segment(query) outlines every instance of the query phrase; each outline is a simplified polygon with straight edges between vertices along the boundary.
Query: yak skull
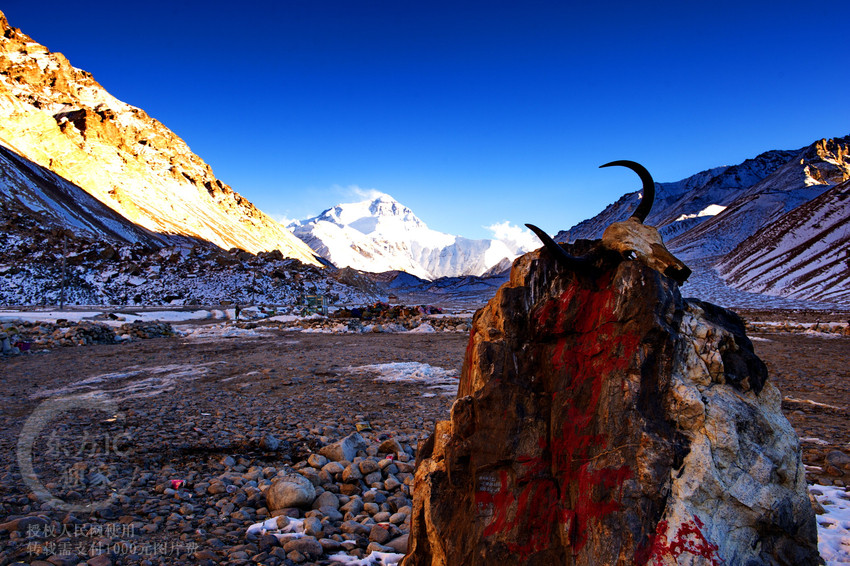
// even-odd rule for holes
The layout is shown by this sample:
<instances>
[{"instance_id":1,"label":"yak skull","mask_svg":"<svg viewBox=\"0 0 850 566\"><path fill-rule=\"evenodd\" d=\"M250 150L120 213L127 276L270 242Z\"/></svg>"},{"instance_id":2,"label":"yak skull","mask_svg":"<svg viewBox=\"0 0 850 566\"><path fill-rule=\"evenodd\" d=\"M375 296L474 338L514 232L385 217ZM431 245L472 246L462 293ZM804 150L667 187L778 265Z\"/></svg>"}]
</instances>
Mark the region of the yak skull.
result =
<instances>
[{"instance_id":1,"label":"yak skull","mask_svg":"<svg viewBox=\"0 0 850 566\"><path fill-rule=\"evenodd\" d=\"M667 250L657 229L643 223L650 211L654 201L654 182L648 171L637 162L622 160L613 162L600 166L605 167L617 165L627 167L638 173L643 183L643 197L640 204L631 217L625 221L613 223L607 227L602 236L602 247L621 255L625 259L638 260L653 269L675 280L680 284L684 283L691 273L690 269ZM590 263L591 258L585 256L579 257L572 256L543 231L531 224L525 224L533 230L543 242L548 250L562 263L571 268L579 268Z\"/></svg>"},{"instance_id":2,"label":"yak skull","mask_svg":"<svg viewBox=\"0 0 850 566\"><path fill-rule=\"evenodd\" d=\"M636 259L651 268L672 278L681 284L686 281L691 271L685 264L670 253L665 246L657 229L651 226L644 224L632 216L625 221L614 223L607 227L602 236L602 245L608 249L618 252L626 259Z\"/></svg>"}]
</instances>

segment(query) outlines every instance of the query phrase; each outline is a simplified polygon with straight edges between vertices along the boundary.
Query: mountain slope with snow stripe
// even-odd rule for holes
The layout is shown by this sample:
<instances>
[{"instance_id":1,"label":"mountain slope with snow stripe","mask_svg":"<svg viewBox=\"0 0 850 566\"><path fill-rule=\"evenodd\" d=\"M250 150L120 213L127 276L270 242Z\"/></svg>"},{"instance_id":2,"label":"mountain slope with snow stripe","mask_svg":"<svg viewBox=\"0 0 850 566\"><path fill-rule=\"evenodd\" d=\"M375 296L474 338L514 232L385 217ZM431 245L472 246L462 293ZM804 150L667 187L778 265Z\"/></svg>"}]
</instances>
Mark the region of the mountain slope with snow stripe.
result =
<instances>
[{"instance_id":1,"label":"mountain slope with snow stripe","mask_svg":"<svg viewBox=\"0 0 850 566\"><path fill-rule=\"evenodd\" d=\"M718 264L718 273L730 284L742 290L792 298L836 302L850 302L850 180L830 189L814 199L794 209L748 238Z\"/></svg>"},{"instance_id":2,"label":"mountain slope with snow stripe","mask_svg":"<svg viewBox=\"0 0 850 566\"><path fill-rule=\"evenodd\" d=\"M57 227L70 229L79 234L85 234L91 238L97 237L110 241L130 244L137 243L159 247L178 243L178 238L160 235L133 224L77 186L46 169L24 158L0 143L0 203L7 208L17 208L19 214L39 218L41 222Z\"/></svg>"}]
</instances>

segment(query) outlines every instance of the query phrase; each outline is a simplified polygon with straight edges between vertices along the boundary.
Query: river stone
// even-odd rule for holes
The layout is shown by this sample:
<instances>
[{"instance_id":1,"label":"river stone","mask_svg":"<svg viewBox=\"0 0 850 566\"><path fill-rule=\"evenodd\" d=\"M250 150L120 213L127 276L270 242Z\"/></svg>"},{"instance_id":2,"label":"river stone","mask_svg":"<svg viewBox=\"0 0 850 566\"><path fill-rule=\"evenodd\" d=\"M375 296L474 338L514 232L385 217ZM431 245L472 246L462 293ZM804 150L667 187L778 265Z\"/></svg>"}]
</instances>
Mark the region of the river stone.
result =
<instances>
[{"instance_id":1,"label":"river stone","mask_svg":"<svg viewBox=\"0 0 850 566\"><path fill-rule=\"evenodd\" d=\"M325 491L318 496L313 502L312 505L313 509L319 509L323 507L331 507L335 509L338 509L340 505L339 498L333 492Z\"/></svg>"},{"instance_id":2,"label":"river stone","mask_svg":"<svg viewBox=\"0 0 850 566\"><path fill-rule=\"evenodd\" d=\"M745 334L743 322L735 314L708 303L682 298L677 283L638 262L600 253L594 269L578 273L562 267L544 248L515 260L509 280L475 316L458 391L448 421L438 422L431 437L420 448L416 467L409 553L402 566L514 564L518 565L675 564L817 564L817 528L806 488L799 441L781 411L781 397ZM586 241L570 251L577 256L599 245Z\"/></svg>"},{"instance_id":3,"label":"river stone","mask_svg":"<svg viewBox=\"0 0 850 566\"><path fill-rule=\"evenodd\" d=\"M293 471L278 476L274 479L266 492L267 507L270 511L274 511L287 508L311 506L316 497L316 491L311 481L300 474Z\"/></svg>"},{"instance_id":4,"label":"river stone","mask_svg":"<svg viewBox=\"0 0 850 566\"><path fill-rule=\"evenodd\" d=\"M366 450L367 444L365 440L359 433L356 432L349 435L337 442L323 447L319 451L321 455L332 461L340 462L341 461L352 461L360 450Z\"/></svg>"}]
</instances>

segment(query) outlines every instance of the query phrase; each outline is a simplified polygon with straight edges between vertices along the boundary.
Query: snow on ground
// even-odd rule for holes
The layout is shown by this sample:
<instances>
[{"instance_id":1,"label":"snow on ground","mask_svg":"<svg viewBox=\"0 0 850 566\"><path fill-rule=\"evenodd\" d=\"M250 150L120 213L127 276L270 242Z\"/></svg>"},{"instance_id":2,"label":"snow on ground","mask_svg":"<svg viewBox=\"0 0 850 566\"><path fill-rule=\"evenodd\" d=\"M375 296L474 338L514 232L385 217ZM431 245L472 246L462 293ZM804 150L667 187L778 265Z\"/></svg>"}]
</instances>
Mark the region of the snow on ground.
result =
<instances>
[{"instance_id":1,"label":"snow on ground","mask_svg":"<svg viewBox=\"0 0 850 566\"><path fill-rule=\"evenodd\" d=\"M197 310L193 311L155 311L124 313L116 313L117 319L96 318L104 314L104 310L44 311L0 311L0 321L11 320L23 320L29 322L45 322L54 323L58 320L63 319L71 322L92 321L112 326L119 326L125 323L140 321L149 322L153 321L174 322L182 322L192 320L201 320L215 318L214 313L222 311Z\"/></svg>"},{"instance_id":2,"label":"snow on ground","mask_svg":"<svg viewBox=\"0 0 850 566\"><path fill-rule=\"evenodd\" d=\"M814 437L802 437L799 439L801 443L809 443L828 446L830 443L824 440Z\"/></svg>"},{"instance_id":3,"label":"snow on ground","mask_svg":"<svg viewBox=\"0 0 850 566\"><path fill-rule=\"evenodd\" d=\"M397 566L401 560L406 555L395 553L388 553L372 551L369 555L361 559L352 557L343 553L337 553L328 557L331 561L343 564L347 566Z\"/></svg>"},{"instance_id":4,"label":"snow on ground","mask_svg":"<svg viewBox=\"0 0 850 566\"><path fill-rule=\"evenodd\" d=\"M345 368L341 371L361 375L368 374L377 375L376 380L383 381L416 383L428 386L429 388L443 390L445 394L456 395L458 384L458 377L456 371L433 366L417 362L396 362L392 363L376 364ZM428 396L434 395L424 393Z\"/></svg>"},{"instance_id":5,"label":"snow on ground","mask_svg":"<svg viewBox=\"0 0 850 566\"><path fill-rule=\"evenodd\" d=\"M416 327L409 330L401 324L395 323L366 324L362 326L350 326L346 324L338 323L331 323L329 320L324 326L301 328L293 328L292 330L300 331L306 333L331 334L358 333L412 333L416 334L423 333L434 333L438 331L431 325L427 323L423 323ZM283 317L273 317L271 320ZM294 320L303 320L297 318Z\"/></svg>"},{"instance_id":6,"label":"snow on ground","mask_svg":"<svg viewBox=\"0 0 850 566\"><path fill-rule=\"evenodd\" d=\"M246 530L246 537L260 536L266 534L270 534L276 537L282 542L294 538L300 538L304 536L304 520L296 518L289 517L286 526L279 527L278 518L274 517L262 522L253 524Z\"/></svg>"},{"instance_id":7,"label":"snow on ground","mask_svg":"<svg viewBox=\"0 0 850 566\"><path fill-rule=\"evenodd\" d=\"M48 322L55 323L56 320L63 319L74 322L79 322L97 315L102 314L102 311L37 311L33 312L21 311L0 311L0 321L8 321L21 320L29 322Z\"/></svg>"},{"instance_id":8,"label":"snow on ground","mask_svg":"<svg viewBox=\"0 0 850 566\"><path fill-rule=\"evenodd\" d=\"M90 321L112 326L117 326L138 321L147 322L157 321L175 323L204 320L236 320L235 308L223 309L210 308L193 310L128 310L78 309L72 310L0 310L0 321L22 320L29 322L39 322L54 323L58 320L63 319L72 322ZM247 307L240 310L239 321L245 321L263 319L280 322L291 322L301 320L309 320L322 317L316 314L304 317L292 315L278 315L269 318L259 307Z\"/></svg>"},{"instance_id":9,"label":"snow on ground","mask_svg":"<svg viewBox=\"0 0 850 566\"><path fill-rule=\"evenodd\" d=\"M819 542L818 549L827 566L835 566L845 564L850 564L850 496L843 487L816 485L809 486L810 491L827 513L816 516Z\"/></svg>"},{"instance_id":10,"label":"snow on ground","mask_svg":"<svg viewBox=\"0 0 850 566\"><path fill-rule=\"evenodd\" d=\"M281 528L278 524L278 518L276 517L259 523L252 524L246 531L246 539L252 539L267 534L274 536L283 544L290 539L305 537L304 520L295 518L288 518L288 523ZM396 566L405 555L401 554L373 551L361 560L341 552L328 557L331 561L351 566L370 566L374 565L387 566Z\"/></svg>"},{"instance_id":11,"label":"snow on ground","mask_svg":"<svg viewBox=\"0 0 850 566\"><path fill-rule=\"evenodd\" d=\"M259 338L264 336L264 333L255 329L247 329L238 327L228 323L220 323L218 324L199 326L179 326L174 329L185 338L197 342L215 341L228 338Z\"/></svg>"},{"instance_id":12,"label":"snow on ground","mask_svg":"<svg viewBox=\"0 0 850 566\"><path fill-rule=\"evenodd\" d=\"M710 257L686 262L693 272L689 279L681 288L682 297L693 297L728 308L779 309L797 309L828 310L847 307L838 304L786 298L743 291L730 287L718 274L711 265L718 259Z\"/></svg>"},{"instance_id":13,"label":"snow on ground","mask_svg":"<svg viewBox=\"0 0 850 566\"><path fill-rule=\"evenodd\" d=\"M807 399L800 399L788 396L785 396L783 400L792 403L796 403L807 404L815 406L820 407L842 411L846 409L844 408L833 405L822 403Z\"/></svg>"},{"instance_id":14,"label":"snow on ground","mask_svg":"<svg viewBox=\"0 0 850 566\"><path fill-rule=\"evenodd\" d=\"M208 366L224 362L209 362L201 364L174 364L146 367L131 366L122 371L96 375L57 389L39 391L33 394L30 398L61 397L72 396L86 398L100 398L120 395L122 400L153 396L175 389L183 381L196 379L208 373ZM146 375L147 377L134 379L125 385L114 388L105 388L106 384Z\"/></svg>"}]
</instances>

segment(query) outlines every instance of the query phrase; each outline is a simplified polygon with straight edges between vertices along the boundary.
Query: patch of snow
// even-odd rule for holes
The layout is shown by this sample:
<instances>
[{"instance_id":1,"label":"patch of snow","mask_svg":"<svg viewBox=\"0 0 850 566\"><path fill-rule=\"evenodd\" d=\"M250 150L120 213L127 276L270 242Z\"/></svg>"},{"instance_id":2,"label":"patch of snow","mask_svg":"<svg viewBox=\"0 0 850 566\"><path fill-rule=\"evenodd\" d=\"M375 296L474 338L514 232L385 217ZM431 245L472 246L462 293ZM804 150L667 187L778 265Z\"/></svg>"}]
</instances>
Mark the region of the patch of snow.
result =
<instances>
[{"instance_id":1,"label":"patch of snow","mask_svg":"<svg viewBox=\"0 0 850 566\"><path fill-rule=\"evenodd\" d=\"M844 488L833 486L824 486L815 484L809 487L810 491L825 510L825 514L816 516L819 543L818 549L827 566L837 566L843 564L850 564L850 496Z\"/></svg>"},{"instance_id":2,"label":"patch of snow","mask_svg":"<svg viewBox=\"0 0 850 566\"><path fill-rule=\"evenodd\" d=\"M361 559L358 559L343 553L339 553L328 556L331 561L340 563L349 566L397 566L405 555L397 553L388 553L376 551L372 551L369 555Z\"/></svg>"},{"instance_id":3,"label":"patch of snow","mask_svg":"<svg viewBox=\"0 0 850 566\"><path fill-rule=\"evenodd\" d=\"M801 443L810 443L820 445L829 445L830 443L821 439L813 437L803 437L799 439Z\"/></svg>"},{"instance_id":4,"label":"patch of snow","mask_svg":"<svg viewBox=\"0 0 850 566\"><path fill-rule=\"evenodd\" d=\"M208 373L208 366L224 362L209 362L201 364L174 364L159 366L143 367L131 366L122 371L96 375L57 389L39 391L30 397L37 398L64 396L103 398L118 395L123 400L154 396L174 389L178 386L179 382L196 379ZM117 381L134 378L148 374L148 378L136 379L121 387L107 389L100 386Z\"/></svg>"},{"instance_id":5,"label":"patch of snow","mask_svg":"<svg viewBox=\"0 0 850 566\"><path fill-rule=\"evenodd\" d=\"M74 322L80 322L85 319L89 319L102 313L102 311L41 311L37 312L17 311L0 311L0 320L6 321L9 320L21 320L29 322L47 322L54 323L58 320L62 319Z\"/></svg>"},{"instance_id":6,"label":"patch of snow","mask_svg":"<svg viewBox=\"0 0 850 566\"><path fill-rule=\"evenodd\" d=\"M280 322L285 323L298 321L303 319L303 317L296 315L276 315L266 319L271 322Z\"/></svg>"},{"instance_id":7,"label":"patch of snow","mask_svg":"<svg viewBox=\"0 0 850 566\"><path fill-rule=\"evenodd\" d=\"M255 536L261 536L267 534L274 536L283 544L285 541L305 536L304 529L304 520L296 518L288 518L288 524L280 529L278 526L276 517L262 522L253 524L249 526L246 532L246 537L250 535Z\"/></svg>"},{"instance_id":8,"label":"patch of snow","mask_svg":"<svg viewBox=\"0 0 850 566\"><path fill-rule=\"evenodd\" d=\"M159 311L141 312L137 314L120 314L128 322L142 321L147 322L159 321L164 322L180 322L192 320L203 320L212 318L210 311L204 310L197 310L193 311Z\"/></svg>"},{"instance_id":9,"label":"patch of snow","mask_svg":"<svg viewBox=\"0 0 850 566\"><path fill-rule=\"evenodd\" d=\"M345 333L350 331L347 325L341 324L336 324L331 326L325 327L310 328L306 328L300 331L306 333L333 334Z\"/></svg>"},{"instance_id":10,"label":"patch of snow","mask_svg":"<svg viewBox=\"0 0 850 566\"><path fill-rule=\"evenodd\" d=\"M180 330L184 338L196 341L211 341L230 338L259 338L264 336L264 334L254 329L245 329L225 323L211 325L194 327L181 327Z\"/></svg>"},{"instance_id":11,"label":"patch of snow","mask_svg":"<svg viewBox=\"0 0 850 566\"><path fill-rule=\"evenodd\" d=\"M815 406L837 410L843 411L844 408L836 406L818 402L812 400L804 399L799 399L787 396L782 400L794 403L798 403L809 404Z\"/></svg>"},{"instance_id":12,"label":"patch of snow","mask_svg":"<svg viewBox=\"0 0 850 566\"><path fill-rule=\"evenodd\" d=\"M376 376L376 380L380 381L416 383L426 385L433 389L443 390L447 393L456 394L458 385L457 371L433 366L417 362L394 362L392 363L376 364L344 368L342 371L357 375L371 374Z\"/></svg>"},{"instance_id":13,"label":"patch of snow","mask_svg":"<svg viewBox=\"0 0 850 566\"><path fill-rule=\"evenodd\" d=\"M432 333L436 332L433 326L427 323L423 323L409 331L411 333Z\"/></svg>"},{"instance_id":14,"label":"patch of snow","mask_svg":"<svg viewBox=\"0 0 850 566\"><path fill-rule=\"evenodd\" d=\"M675 221L677 222L694 218L715 216L719 214L724 211L728 207L715 204L711 204L696 214L683 214L678 217Z\"/></svg>"},{"instance_id":15,"label":"patch of snow","mask_svg":"<svg viewBox=\"0 0 850 566\"><path fill-rule=\"evenodd\" d=\"M45 322L54 323L58 320L62 319L72 322L92 321L111 326L119 326L127 322L134 322L138 321L151 322L159 321L166 322L177 322L215 318L214 314L219 311L196 310L192 311L153 311L133 313L115 313L119 318L115 320L106 319L102 320L95 318L105 313L101 310L75 310L73 311L0 311L0 320L21 320L29 322Z\"/></svg>"}]
</instances>

